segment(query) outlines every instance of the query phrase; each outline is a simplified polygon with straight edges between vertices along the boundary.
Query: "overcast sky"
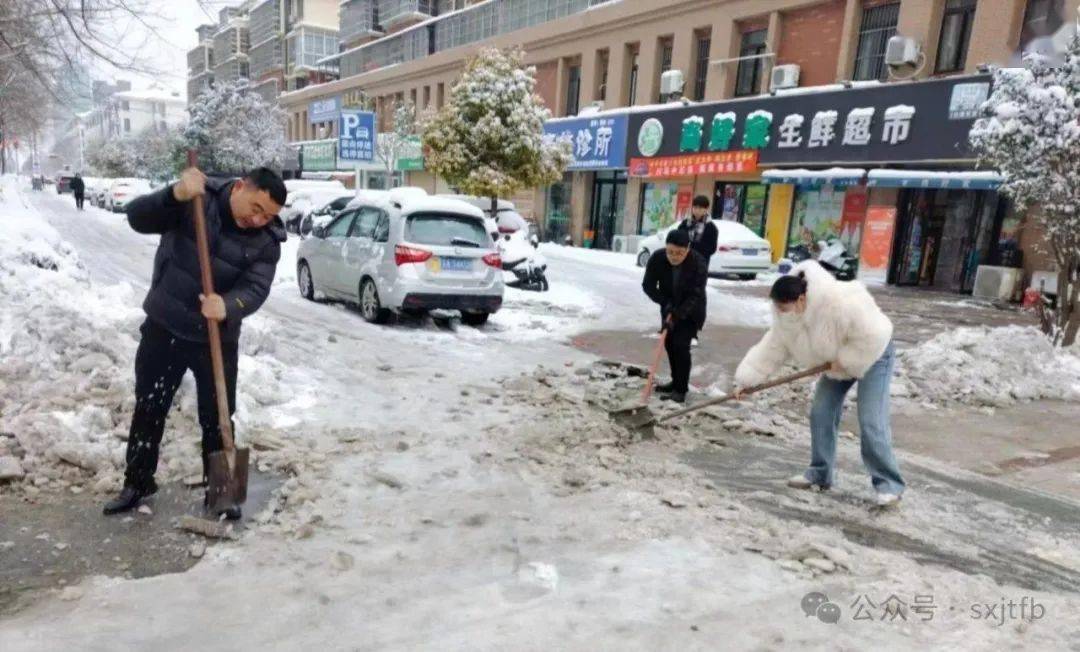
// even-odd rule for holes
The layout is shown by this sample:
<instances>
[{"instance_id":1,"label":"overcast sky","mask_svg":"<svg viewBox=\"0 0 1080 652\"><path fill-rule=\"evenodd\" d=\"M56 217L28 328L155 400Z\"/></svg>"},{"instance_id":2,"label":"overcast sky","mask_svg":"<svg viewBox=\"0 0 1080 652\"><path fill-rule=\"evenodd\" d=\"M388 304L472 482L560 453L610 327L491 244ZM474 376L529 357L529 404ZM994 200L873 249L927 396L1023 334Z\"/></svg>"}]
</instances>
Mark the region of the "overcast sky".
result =
<instances>
[{"instance_id":1,"label":"overcast sky","mask_svg":"<svg viewBox=\"0 0 1080 652\"><path fill-rule=\"evenodd\" d=\"M217 22L216 12L223 6L240 4L239 0L205 0L201 3L205 9L195 0L174 0L170 2L153 2L157 16L146 17L147 26L133 20L115 27L125 46L139 53L142 61L161 73L153 75L138 75L104 66L95 66L93 77L107 80L130 79L136 89L144 89L156 84L175 91L186 97L186 77L187 73L186 52L196 45L196 29L200 24Z\"/></svg>"}]
</instances>

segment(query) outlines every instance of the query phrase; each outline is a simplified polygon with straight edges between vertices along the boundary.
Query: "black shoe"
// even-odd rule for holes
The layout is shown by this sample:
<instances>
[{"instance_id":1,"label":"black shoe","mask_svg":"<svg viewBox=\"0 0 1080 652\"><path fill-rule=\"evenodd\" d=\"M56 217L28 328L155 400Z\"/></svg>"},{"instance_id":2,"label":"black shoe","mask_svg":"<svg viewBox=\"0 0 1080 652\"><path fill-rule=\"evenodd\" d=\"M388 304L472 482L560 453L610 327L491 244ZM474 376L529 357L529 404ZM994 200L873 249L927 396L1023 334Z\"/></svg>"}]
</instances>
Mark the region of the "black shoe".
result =
<instances>
[{"instance_id":1,"label":"black shoe","mask_svg":"<svg viewBox=\"0 0 1080 652\"><path fill-rule=\"evenodd\" d=\"M682 404L685 403L686 397L686 392L676 392L674 391L670 393L663 396L662 399Z\"/></svg>"},{"instance_id":2,"label":"black shoe","mask_svg":"<svg viewBox=\"0 0 1080 652\"><path fill-rule=\"evenodd\" d=\"M157 490L144 491L131 487L125 486L117 497L106 504L103 509L104 515L110 515L129 511L137 507L143 499L154 494Z\"/></svg>"},{"instance_id":3,"label":"black shoe","mask_svg":"<svg viewBox=\"0 0 1080 652\"><path fill-rule=\"evenodd\" d=\"M656 392L661 393L671 393L674 387L673 382L667 382L669 383L657 384L654 388Z\"/></svg>"}]
</instances>

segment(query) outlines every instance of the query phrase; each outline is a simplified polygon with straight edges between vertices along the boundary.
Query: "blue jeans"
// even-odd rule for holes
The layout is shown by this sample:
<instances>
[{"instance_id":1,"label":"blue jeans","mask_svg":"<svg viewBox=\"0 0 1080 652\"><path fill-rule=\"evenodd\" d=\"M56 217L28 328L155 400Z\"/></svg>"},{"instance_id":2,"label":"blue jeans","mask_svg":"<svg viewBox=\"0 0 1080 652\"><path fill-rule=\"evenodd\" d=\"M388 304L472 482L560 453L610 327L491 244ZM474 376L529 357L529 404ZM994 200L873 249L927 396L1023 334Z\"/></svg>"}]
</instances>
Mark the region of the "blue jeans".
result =
<instances>
[{"instance_id":1,"label":"blue jeans","mask_svg":"<svg viewBox=\"0 0 1080 652\"><path fill-rule=\"evenodd\" d=\"M858 382L857 399L862 459L871 476L875 492L901 495L905 486L892 450L890 418L890 383L895 360L894 344L890 342L883 354ZM838 429L842 414L844 398L856 380L837 380L822 376L817 383L810 415L811 441L811 465L804 474L808 481L830 487L835 481L835 464Z\"/></svg>"}]
</instances>

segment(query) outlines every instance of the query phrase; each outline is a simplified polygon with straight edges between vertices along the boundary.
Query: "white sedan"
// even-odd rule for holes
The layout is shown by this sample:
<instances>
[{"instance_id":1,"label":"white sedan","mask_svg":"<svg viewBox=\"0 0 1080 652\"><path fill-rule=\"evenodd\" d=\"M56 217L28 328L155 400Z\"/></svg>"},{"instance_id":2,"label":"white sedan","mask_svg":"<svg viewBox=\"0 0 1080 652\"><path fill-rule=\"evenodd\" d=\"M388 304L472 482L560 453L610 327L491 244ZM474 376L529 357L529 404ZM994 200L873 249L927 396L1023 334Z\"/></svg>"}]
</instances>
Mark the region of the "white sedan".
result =
<instances>
[{"instance_id":1,"label":"white sedan","mask_svg":"<svg viewBox=\"0 0 1080 652\"><path fill-rule=\"evenodd\" d=\"M713 220L719 232L717 252L710 259L708 272L712 276L737 275L740 279L753 280L758 274L768 272L772 264L771 248L769 242L741 224L730 220ZM678 222L642 240L637 258L637 266L644 267L652 253L664 248L668 232L677 227Z\"/></svg>"}]
</instances>

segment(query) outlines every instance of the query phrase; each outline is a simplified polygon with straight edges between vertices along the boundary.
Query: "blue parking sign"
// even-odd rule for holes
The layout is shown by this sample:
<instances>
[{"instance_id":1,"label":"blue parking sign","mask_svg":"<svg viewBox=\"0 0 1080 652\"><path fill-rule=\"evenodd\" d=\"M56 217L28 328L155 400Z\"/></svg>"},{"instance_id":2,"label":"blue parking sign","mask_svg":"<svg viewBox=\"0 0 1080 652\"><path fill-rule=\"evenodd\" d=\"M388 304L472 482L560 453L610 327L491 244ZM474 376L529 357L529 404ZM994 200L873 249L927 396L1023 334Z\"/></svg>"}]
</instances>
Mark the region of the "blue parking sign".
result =
<instances>
[{"instance_id":1,"label":"blue parking sign","mask_svg":"<svg viewBox=\"0 0 1080 652\"><path fill-rule=\"evenodd\" d=\"M365 161L369 162L374 160L374 144L376 140L375 123L375 114L371 112L352 109L342 109L339 118L339 159L350 161Z\"/></svg>"}]
</instances>

